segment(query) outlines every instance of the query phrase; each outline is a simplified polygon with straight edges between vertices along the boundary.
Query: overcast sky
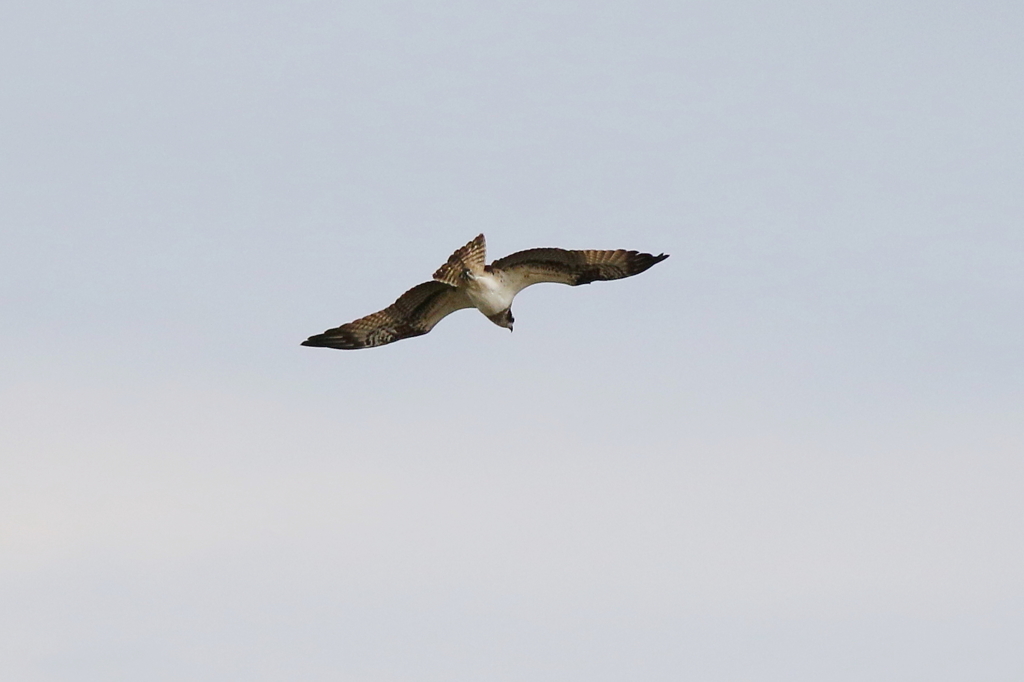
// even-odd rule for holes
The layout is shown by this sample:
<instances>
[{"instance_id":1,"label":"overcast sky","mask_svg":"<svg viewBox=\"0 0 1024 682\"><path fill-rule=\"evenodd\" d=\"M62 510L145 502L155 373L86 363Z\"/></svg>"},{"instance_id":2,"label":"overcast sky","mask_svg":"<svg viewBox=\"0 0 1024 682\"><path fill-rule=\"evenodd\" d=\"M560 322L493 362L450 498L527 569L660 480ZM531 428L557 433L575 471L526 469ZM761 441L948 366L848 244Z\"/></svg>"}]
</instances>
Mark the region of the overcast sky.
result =
<instances>
[{"instance_id":1,"label":"overcast sky","mask_svg":"<svg viewBox=\"0 0 1024 682\"><path fill-rule=\"evenodd\" d=\"M621 681L1022 680L1024 672L1024 6L1018 2L247 2L7 1L0 12L0 603L0 678L15 681ZM634 249L673 256L637 278L585 287L535 286L516 298L514 334L471 311L456 312L429 335L364 352L300 348L306 337L386 306L481 231L492 259L533 246Z\"/></svg>"}]
</instances>

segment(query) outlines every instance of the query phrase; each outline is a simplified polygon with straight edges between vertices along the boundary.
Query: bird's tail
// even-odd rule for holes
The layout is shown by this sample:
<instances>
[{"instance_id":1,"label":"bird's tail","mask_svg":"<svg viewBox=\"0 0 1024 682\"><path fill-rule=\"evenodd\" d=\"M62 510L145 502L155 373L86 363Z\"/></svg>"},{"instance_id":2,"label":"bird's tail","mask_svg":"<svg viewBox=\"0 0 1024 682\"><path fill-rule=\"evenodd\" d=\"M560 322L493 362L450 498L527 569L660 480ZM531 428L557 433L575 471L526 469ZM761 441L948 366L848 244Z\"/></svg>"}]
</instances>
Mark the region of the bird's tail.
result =
<instances>
[{"instance_id":1,"label":"bird's tail","mask_svg":"<svg viewBox=\"0 0 1024 682\"><path fill-rule=\"evenodd\" d=\"M486 259L486 247L484 234L480 234L464 246L458 249L449 257L448 261L433 274L433 279L454 286L459 286L467 272L475 275L483 272Z\"/></svg>"}]
</instances>

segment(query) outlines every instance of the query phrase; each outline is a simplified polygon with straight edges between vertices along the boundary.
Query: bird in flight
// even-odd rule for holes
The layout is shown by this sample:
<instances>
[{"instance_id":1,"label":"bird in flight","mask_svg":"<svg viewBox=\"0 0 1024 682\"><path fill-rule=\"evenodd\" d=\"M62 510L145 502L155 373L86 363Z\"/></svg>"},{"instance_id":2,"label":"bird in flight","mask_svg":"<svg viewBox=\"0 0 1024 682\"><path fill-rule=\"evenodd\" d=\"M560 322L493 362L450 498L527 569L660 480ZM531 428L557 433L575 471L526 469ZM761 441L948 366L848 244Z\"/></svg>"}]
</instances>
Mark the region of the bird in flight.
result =
<instances>
[{"instance_id":1,"label":"bird in flight","mask_svg":"<svg viewBox=\"0 0 1024 682\"><path fill-rule=\"evenodd\" d=\"M375 347L427 333L447 315L464 308L476 308L496 325L512 330L514 321L511 310L512 300L521 290L531 285L544 282L564 283L573 286L599 281L620 279L641 273L669 256L622 250L567 250L556 248L537 248L517 252L486 265L485 235L481 234L453 254L434 274L432 280L411 288L385 309L308 338L301 345L342 349L357 349Z\"/></svg>"}]
</instances>

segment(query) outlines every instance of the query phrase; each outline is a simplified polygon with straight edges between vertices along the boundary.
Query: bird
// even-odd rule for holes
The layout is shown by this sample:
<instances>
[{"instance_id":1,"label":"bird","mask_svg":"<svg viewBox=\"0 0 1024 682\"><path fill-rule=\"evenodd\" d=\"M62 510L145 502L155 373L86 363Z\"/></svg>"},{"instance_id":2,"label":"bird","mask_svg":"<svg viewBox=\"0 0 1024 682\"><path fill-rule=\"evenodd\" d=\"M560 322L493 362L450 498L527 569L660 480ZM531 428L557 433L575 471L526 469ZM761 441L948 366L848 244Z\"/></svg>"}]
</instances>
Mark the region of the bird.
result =
<instances>
[{"instance_id":1,"label":"bird","mask_svg":"<svg viewBox=\"0 0 1024 682\"><path fill-rule=\"evenodd\" d=\"M414 286L399 297L393 304L382 310L308 338L301 345L347 350L377 347L428 333L446 316L461 309L476 308L494 324L512 331L514 320L511 309L514 297L523 289L536 283L551 282L575 286L633 276L668 258L668 254L653 255L632 250L569 250L558 248L535 248L517 252L486 264L486 244L484 235L480 234L464 246L456 250L434 274L432 280Z\"/></svg>"}]
</instances>

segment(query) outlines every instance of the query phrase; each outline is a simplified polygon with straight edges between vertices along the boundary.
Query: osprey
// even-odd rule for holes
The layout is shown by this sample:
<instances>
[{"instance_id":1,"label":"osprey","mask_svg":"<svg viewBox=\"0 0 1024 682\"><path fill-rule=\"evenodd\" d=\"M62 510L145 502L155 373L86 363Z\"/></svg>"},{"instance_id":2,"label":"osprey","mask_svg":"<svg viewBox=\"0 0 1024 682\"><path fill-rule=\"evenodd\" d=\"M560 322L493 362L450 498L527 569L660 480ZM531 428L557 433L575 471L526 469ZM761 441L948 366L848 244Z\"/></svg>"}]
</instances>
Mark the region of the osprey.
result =
<instances>
[{"instance_id":1,"label":"osprey","mask_svg":"<svg viewBox=\"0 0 1024 682\"><path fill-rule=\"evenodd\" d=\"M536 283L551 282L574 286L599 281L619 279L638 274L667 258L667 254L654 255L627 250L567 250L556 248L538 248L517 252L486 265L485 235L481 234L455 252L434 274L432 280L418 285L404 293L394 304L380 311L309 338L301 345L342 349L369 348L428 333L441 319L458 310L475 307L496 325L512 330L514 321L511 311L512 300L521 290Z\"/></svg>"}]
</instances>

